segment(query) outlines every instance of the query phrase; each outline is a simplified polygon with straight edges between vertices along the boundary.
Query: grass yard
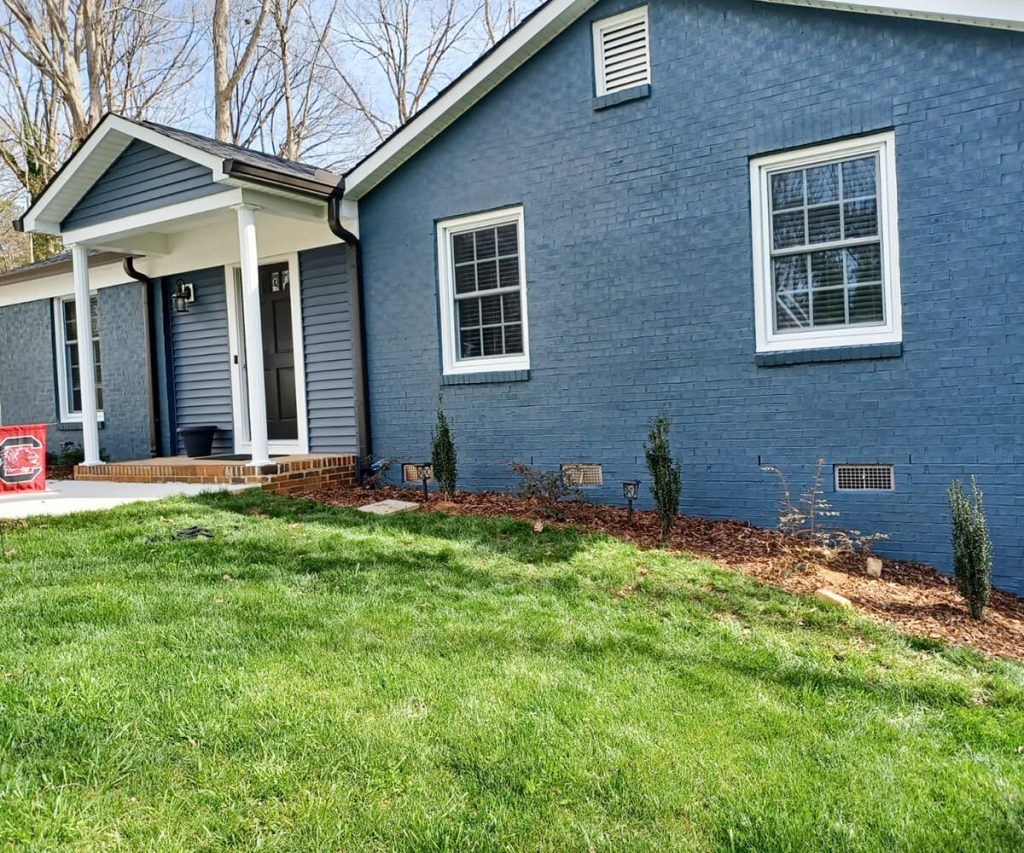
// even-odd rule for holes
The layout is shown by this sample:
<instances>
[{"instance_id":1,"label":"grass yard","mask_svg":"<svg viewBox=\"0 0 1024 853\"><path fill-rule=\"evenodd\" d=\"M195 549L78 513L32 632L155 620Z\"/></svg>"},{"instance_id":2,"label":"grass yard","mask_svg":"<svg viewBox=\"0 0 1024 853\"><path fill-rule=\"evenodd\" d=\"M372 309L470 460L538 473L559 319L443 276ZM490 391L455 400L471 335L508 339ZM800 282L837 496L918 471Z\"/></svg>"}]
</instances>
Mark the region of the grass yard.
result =
<instances>
[{"instance_id":1,"label":"grass yard","mask_svg":"<svg viewBox=\"0 0 1024 853\"><path fill-rule=\"evenodd\" d=\"M697 562L563 529L534 534L528 523L425 515L377 519L312 503L246 493L132 506L105 513L41 520L7 534L8 558L0 562L0 846L75 849L379 849L1018 850L1024 847L1024 667L910 640L875 624ZM213 540L171 541L173 531L196 524L216 530Z\"/></svg>"}]
</instances>

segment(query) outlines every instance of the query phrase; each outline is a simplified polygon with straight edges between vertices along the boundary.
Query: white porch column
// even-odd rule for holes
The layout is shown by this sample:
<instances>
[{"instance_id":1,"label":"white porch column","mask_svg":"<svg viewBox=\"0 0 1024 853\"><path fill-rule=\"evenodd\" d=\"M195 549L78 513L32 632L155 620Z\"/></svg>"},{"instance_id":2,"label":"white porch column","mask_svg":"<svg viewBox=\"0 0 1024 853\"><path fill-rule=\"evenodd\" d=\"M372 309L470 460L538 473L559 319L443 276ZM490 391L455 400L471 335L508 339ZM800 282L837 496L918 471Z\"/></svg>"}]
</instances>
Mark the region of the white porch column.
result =
<instances>
[{"instance_id":1,"label":"white porch column","mask_svg":"<svg viewBox=\"0 0 1024 853\"><path fill-rule=\"evenodd\" d=\"M237 213L239 237L240 265L242 284L249 413L252 458L251 465L256 466L270 463L268 444L267 419L258 265L258 252L255 215L258 208L251 205L239 205L236 209Z\"/></svg>"},{"instance_id":2,"label":"white porch column","mask_svg":"<svg viewBox=\"0 0 1024 853\"><path fill-rule=\"evenodd\" d=\"M72 259L80 381L81 392L84 464L89 465L101 464L99 451L97 395L88 264L88 249L83 245L71 244Z\"/></svg>"}]
</instances>

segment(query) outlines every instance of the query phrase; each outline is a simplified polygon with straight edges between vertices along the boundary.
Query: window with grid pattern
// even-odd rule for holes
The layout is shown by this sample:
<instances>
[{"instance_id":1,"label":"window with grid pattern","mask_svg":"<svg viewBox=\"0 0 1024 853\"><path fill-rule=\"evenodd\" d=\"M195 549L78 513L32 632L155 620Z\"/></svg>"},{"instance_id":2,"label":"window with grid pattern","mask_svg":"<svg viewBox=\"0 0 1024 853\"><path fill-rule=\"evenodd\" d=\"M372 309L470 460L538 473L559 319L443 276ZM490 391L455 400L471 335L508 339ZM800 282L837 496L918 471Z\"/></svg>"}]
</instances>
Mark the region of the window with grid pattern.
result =
<instances>
[{"instance_id":1,"label":"window with grid pattern","mask_svg":"<svg viewBox=\"0 0 1024 853\"><path fill-rule=\"evenodd\" d=\"M58 372L63 414L69 416L82 416L82 394L76 305L72 297L59 300L57 331L58 335L58 350L57 355L60 365ZM92 295L90 302L96 384L97 407L102 413L103 399L102 369L99 332L98 303L96 295Z\"/></svg>"},{"instance_id":2,"label":"window with grid pattern","mask_svg":"<svg viewBox=\"0 0 1024 853\"><path fill-rule=\"evenodd\" d=\"M835 466L836 490L841 491L890 491L894 489L894 479L893 466L876 464L868 465L842 464Z\"/></svg>"},{"instance_id":3,"label":"window with grid pattern","mask_svg":"<svg viewBox=\"0 0 1024 853\"><path fill-rule=\"evenodd\" d=\"M443 305L442 329L446 372L471 372L478 369L516 369L527 366L524 266L522 240L522 210L516 208L448 221L439 225L442 257L441 286Z\"/></svg>"},{"instance_id":4,"label":"window with grid pattern","mask_svg":"<svg viewBox=\"0 0 1024 853\"><path fill-rule=\"evenodd\" d=\"M896 342L901 339L895 185L895 163L893 135L889 133L756 158L752 162L754 245L758 352L826 346Z\"/></svg>"}]
</instances>

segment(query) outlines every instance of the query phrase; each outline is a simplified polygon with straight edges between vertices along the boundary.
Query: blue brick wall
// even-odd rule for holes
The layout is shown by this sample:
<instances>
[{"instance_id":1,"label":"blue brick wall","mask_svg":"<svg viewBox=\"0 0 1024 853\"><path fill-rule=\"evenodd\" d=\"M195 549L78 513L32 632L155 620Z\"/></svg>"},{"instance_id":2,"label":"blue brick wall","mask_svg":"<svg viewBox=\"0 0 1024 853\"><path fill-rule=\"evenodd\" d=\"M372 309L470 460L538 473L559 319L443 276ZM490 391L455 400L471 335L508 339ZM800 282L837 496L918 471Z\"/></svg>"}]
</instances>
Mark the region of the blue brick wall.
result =
<instances>
[{"instance_id":1,"label":"blue brick wall","mask_svg":"<svg viewBox=\"0 0 1024 853\"><path fill-rule=\"evenodd\" d=\"M144 293L141 285L135 282L97 290L100 340L104 388L104 418L99 435L101 449L113 460L148 458L150 454L150 419L148 407L148 376L146 364ZM56 453L64 442L82 443L81 424L60 422L58 414L54 350L53 299L43 299L0 308L0 410L5 424L47 423L47 449Z\"/></svg>"},{"instance_id":2,"label":"blue brick wall","mask_svg":"<svg viewBox=\"0 0 1024 853\"><path fill-rule=\"evenodd\" d=\"M986 489L1000 585L1024 590L1024 213L1021 188L1024 180L1024 36L1001 31L728 0L650 3L653 79L649 97L594 110L590 22L635 4L605 0L360 203L374 452L417 459L426 453L440 379L434 220L512 204L524 204L531 341L531 371L517 380L444 385L444 398L455 425L463 487L498 488L508 485L507 459L553 467L563 461L601 461L608 486L591 492L597 500L619 500L619 479L646 476L641 448L649 418L663 409L672 414L676 446L684 464L684 512L772 524L779 489L758 463L782 466L801 485L811 476L815 462L894 462L898 490L879 495L828 493L846 526L890 534L881 551L950 568L945 490L950 479L978 472ZM755 154L895 127L899 189L904 339L902 353L849 361L758 365L754 353L749 158Z\"/></svg>"}]
</instances>

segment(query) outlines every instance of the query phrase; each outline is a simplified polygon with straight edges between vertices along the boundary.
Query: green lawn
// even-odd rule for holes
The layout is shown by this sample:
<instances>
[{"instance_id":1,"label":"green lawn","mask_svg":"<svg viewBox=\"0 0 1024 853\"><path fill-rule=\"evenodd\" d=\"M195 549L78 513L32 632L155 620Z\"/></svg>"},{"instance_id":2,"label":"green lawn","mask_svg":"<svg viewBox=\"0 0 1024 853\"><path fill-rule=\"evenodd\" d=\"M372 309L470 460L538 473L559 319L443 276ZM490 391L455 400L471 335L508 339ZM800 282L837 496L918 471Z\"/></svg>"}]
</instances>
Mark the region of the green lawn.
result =
<instances>
[{"instance_id":1,"label":"green lawn","mask_svg":"<svg viewBox=\"0 0 1024 853\"><path fill-rule=\"evenodd\" d=\"M637 549L610 539L549 529L538 535L526 523L420 515L378 519L310 503L246 493L132 506L107 513L41 520L6 536L11 555L0 566L0 847L96 849L425 849L1020 850L1024 840L1024 668L934 647L700 562ZM213 541L168 541L171 532L197 523L217 530Z\"/></svg>"}]
</instances>

